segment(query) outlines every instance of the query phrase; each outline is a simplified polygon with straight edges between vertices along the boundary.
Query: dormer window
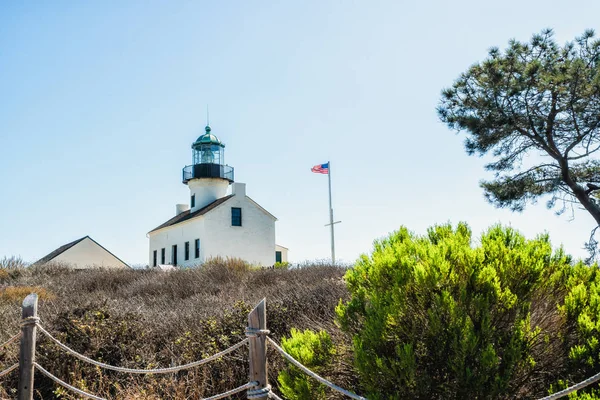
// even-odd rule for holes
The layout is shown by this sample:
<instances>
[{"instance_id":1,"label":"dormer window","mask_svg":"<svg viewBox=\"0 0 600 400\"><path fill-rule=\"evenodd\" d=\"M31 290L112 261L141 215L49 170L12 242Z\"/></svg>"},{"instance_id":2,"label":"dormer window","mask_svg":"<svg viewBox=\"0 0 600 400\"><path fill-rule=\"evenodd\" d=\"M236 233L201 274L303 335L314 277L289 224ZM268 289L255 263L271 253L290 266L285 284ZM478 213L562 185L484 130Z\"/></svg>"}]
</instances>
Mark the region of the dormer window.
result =
<instances>
[{"instance_id":1,"label":"dormer window","mask_svg":"<svg viewBox=\"0 0 600 400\"><path fill-rule=\"evenodd\" d=\"M234 226L242 226L242 208L232 207L231 210L231 221L232 219L231 225Z\"/></svg>"}]
</instances>

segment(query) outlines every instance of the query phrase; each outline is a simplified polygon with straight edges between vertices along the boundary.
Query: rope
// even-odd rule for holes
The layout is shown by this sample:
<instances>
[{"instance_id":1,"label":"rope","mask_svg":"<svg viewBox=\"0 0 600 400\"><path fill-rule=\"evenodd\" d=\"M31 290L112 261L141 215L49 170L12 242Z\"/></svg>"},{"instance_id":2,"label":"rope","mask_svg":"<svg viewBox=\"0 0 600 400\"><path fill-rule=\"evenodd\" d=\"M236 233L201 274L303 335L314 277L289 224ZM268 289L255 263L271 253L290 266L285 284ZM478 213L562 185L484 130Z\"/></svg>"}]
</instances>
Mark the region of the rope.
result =
<instances>
[{"instance_id":1,"label":"rope","mask_svg":"<svg viewBox=\"0 0 600 400\"><path fill-rule=\"evenodd\" d=\"M97 400L108 400L86 392L72 386L61 380L53 375L38 364L34 362L34 366L42 373L46 376L62 386L75 392L76 393L85 397ZM249 382L232 390L203 399L204 400L216 400L221 399L240 392L245 390L256 385L258 382Z\"/></svg>"},{"instance_id":2,"label":"rope","mask_svg":"<svg viewBox=\"0 0 600 400\"><path fill-rule=\"evenodd\" d=\"M93 395L77 388L72 386L56 377L39 365L38 363L34 362L34 366L44 375L57 383L62 386L82 396L96 400L107 400L107 399Z\"/></svg>"},{"instance_id":3,"label":"rope","mask_svg":"<svg viewBox=\"0 0 600 400\"><path fill-rule=\"evenodd\" d=\"M69 389L82 396L96 400L108 400L94 395L81 390L70 385L56 377L42 367L38 364L34 362L34 366L43 374L57 383L68 389ZM221 399L240 392L245 390L256 385L258 382L249 382L232 390L203 399L204 400L216 400Z\"/></svg>"},{"instance_id":4,"label":"rope","mask_svg":"<svg viewBox=\"0 0 600 400\"><path fill-rule=\"evenodd\" d=\"M600 373L599 373L585 380L563 390L553 394L540 399L541 400L551 400L560 398L566 396L571 393L587 386L599 380L600 380Z\"/></svg>"},{"instance_id":5,"label":"rope","mask_svg":"<svg viewBox=\"0 0 600 400\"><path fill-rule=\"evenodd\" d=\"M225 350L215 354L207 358L187 364L173 367L153 369L133 369L114 366L97 361L87 357L73 350L56 339L40 325L38 325L39 330L43 333L60 348L82 361L92 364L99 367L120 372L135 374L160 374L177 372L183 370L192 368L209 362L219 358L235 350L248 343L249 339L244 339L241 341Z\"/></svg>"},{"instance_id":6,"label":"rope","mask_svg":"<svg viewBox=\"0 0 600 400\"><path fill-rule=\"evenodd\" d=\"M246 336L249 337L257 337L262 335L266 335L270 334L270 331L266 329L262 329L247 327L245 331Z\"/></svg>"},{"instance_id":7,"label":"rope","mask_svg":"<svg viewBox=\"0 0 600 400\"><path fill-rule=\"evenodd\" d=\"M20 332L18 333L9 339L5 342L1 344L0 343L0 348L2 348L9 345L15 341L20 338L21 333Z\"/></svg>"},{"instance_id":8,"label":"rope","mask_svg":"<svg viewBox=\"0 0 600 400\"><path fill-rule=\"evenodd\" d=\"M289 361L305 373L310 376L317 380L323 384L347 396L357 400L367 400L365 397L359 396L340 387L336 385L321 377L304 366L290 355L283 350L274 340L267 336L267 339L277 350L280 353Z\"/></svg>"},{"instance_id":9,"label":"rope","mask_svg":"<svg viewBox=\"0 0 600 400\"><path fill-rule=\"evenodd\" d=\"M0 377L2 377L8 374L19 367L19 364L17 363L12 366L1 372L0 373Z\"/></svg>"},{"instance_id":10,"label":"rope","mask_svg":"<svg viewBox=\"0 0 600 400\"><path fill-rule=\"evenodd\" d=\"M273 392L270 392L269 395L270 398L277 400L284 400L278 396Z\"/></svg>"},{"instance_id":11,"label":"rope","mask_svg":"<svg viewBox=\"0 0 600 400\"><path fill-rule=\"evenodd\" d=\"M229 396L243 391L256 385L258 383L256 382L250 382L243 385L229 391L219 394L213 396L208 398L204 398L203 400L215 400L224 398Z\"/></svg>"},{"instance_id":12,"label":"rope","mask_svg":"<svg viewBox=\"0 0 600 400\"><path fill-rule=\"evenodd\" d=\"M247 392L247 399L259 399L265 396L266 395L268 396L271 391L271 385L265 385L267 386L263 388L253 389L249 389Z\"/></svg>"},{"instance_id":13,"label":"rope","mask_svg":"<svg viewBox=\"0 0 600 400\"><path fill-rule=\"evenodd\" d=\"M20 324L22 325L20 326L34 325L39 323L40 319L39 317L31 316L32 317L27 317L21 320Z\"/></svg>"}]
</instances>

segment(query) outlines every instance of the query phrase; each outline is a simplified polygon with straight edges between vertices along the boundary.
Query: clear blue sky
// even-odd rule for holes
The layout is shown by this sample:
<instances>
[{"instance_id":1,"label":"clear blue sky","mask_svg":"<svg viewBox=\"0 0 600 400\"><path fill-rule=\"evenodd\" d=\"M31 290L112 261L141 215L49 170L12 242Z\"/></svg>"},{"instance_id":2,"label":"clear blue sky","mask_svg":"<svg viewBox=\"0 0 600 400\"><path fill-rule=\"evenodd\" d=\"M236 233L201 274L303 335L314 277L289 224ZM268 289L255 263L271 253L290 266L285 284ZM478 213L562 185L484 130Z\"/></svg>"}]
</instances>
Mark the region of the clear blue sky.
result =
<instances>
[{"instance_id":1,"label":"clear blue sky","mask_svg":"<svg viewBox=\"0 0 600 400\"><path fill-rule=\"evenodd\" d=\"M457 136L438 121L435 110L441 91L472 63L483 59L491 46L505 47L509 39L527 40L542 28L551 27L562 44L590 28L599 28L600 2L594 1L395 1L301 1L294 2L116 1L0 2L0 257L14 255L33 262L66 242L88 235L129 263L147 263L147 232L174 215L176 203L188 201L188 188L181 183L181 168L191 162L190 145L204 129L206 104L210 104L212 132L226 143L225 161L235 167L237 181L247 183L247 194L277 217L277 242L291 249L290 258L296 261L329 257L327 176L310 173L310 166L331 160L335 217L343 221L336 229L338 257L349 262L371 249L372 241L404 225L421 234L433 223L467 221L477 235L496 221L514 226L530 237L545 230L572 255L583 256L582 246L594 222L585 212L575 210L575 220L556 216L541 203L518 215L486 204L477 182L487 176L482 167L485 160L465 155L462 136Z\"/></svg>"}]
</instances>

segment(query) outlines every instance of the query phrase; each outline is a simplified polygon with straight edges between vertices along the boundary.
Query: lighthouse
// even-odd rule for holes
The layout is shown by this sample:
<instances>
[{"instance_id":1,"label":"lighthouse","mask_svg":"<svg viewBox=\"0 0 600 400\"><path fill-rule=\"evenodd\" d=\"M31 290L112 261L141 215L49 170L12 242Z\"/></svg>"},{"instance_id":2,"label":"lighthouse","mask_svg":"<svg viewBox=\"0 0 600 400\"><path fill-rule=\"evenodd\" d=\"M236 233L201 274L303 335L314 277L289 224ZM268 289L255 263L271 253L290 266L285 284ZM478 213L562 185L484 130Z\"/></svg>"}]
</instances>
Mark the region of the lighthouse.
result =
<instances>
[{"instance_id":1,"label":"lighthouse","mask_svg":"<svg viewBox=\"0 0 600 400\"><path fill-rule=\"evenodd\" d=\"M225 163L225 145L212 131L211 127L207 125L203 132L191 146L192 152L192 164L184 166L182 173L182 181L190 190L189 204L176 204L176 211L175 215L149 232L149 266L154 267L165 265L188 267L200 266L212 257L239 258L253 265L272 266L276 261L283 260L281 247L276 249L275 240L275 217L246 194L246 183L234 182L234 168Z\"/></svg>"},{"instance_id":2,"label":"lighthouse","mask_svg":"<svg viewBox=\"0 0 600 400\"><path fill-rule=\"evenodd\" d=\"M234 168L229 166L224 163L224 153L225 145L212 133L209 124L205 128L205 133L199 137L192 145L192 165L188 165L184 167L182 172L183 178L183 183L188 185L190 192L190 206L191 212L195 212L216 200L225 196L229 185L234 182Z\"/></svg>"}]
</instances>

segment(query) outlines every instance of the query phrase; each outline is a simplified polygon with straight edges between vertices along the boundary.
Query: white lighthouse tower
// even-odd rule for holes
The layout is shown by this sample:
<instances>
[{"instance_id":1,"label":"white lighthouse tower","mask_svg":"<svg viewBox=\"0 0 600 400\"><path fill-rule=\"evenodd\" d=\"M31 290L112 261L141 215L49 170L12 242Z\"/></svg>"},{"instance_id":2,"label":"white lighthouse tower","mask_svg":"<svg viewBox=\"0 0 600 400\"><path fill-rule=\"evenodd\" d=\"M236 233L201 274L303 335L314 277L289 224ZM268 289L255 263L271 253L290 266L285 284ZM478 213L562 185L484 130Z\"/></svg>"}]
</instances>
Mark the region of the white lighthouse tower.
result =
<instances>
[{"instance_id":1,"label":"white lighthouse tower","mask_svg":"<svg viewBox=\"0 0 600 400\"><path fill-rule=\"evenodd\" d=\"M182 180L190 189L190 204L176 204L176 215L149 232L149 265L155 267L167 264L188 267L200 265L211 257L223 257L240 258L253 265L269 266L284 259L282 249L275 249L275 217L246 195L246 187L244 183L234 182L234 168L224 163L224 144L211 132L211 128L207 125L204 132L192 145L192 164L184 167L182 171Z\"/></svg>"},{"instance_id":2,"label":"white lighthouse tower","mask_svg":"<svg viewBox=\"0 0 600 400\"><path fill-rule=\"evenodd\" d=\"M209 125L205 126L205 133L198 138L192 145L192 156L193 164L183 168L183 183L188 185L190 192L190 206L191 212L195 212L220 198L225 197L229 185L234 182L234 168L224 164L224 151L225 145L212 133Z\"/></svg>"}]
</instances>

